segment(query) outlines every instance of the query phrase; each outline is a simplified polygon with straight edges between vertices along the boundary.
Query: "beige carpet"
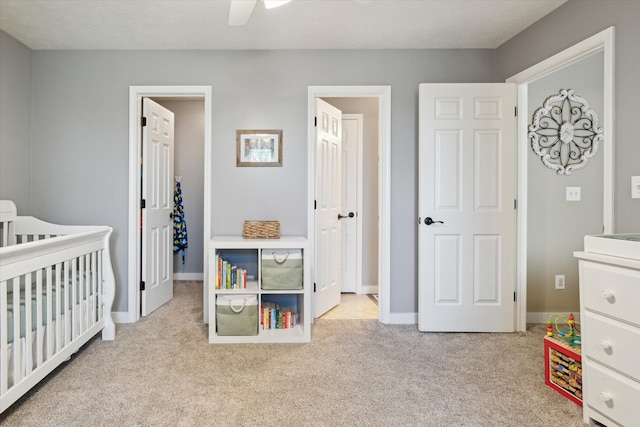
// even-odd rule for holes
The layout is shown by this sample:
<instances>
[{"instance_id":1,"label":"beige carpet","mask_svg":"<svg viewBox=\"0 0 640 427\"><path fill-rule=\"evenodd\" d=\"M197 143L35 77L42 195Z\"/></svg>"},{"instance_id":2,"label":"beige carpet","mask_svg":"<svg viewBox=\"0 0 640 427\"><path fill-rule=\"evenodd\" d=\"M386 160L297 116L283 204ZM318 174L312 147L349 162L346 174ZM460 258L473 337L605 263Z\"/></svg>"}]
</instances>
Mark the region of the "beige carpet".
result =
<instances>
[{"instance_id":1,"label":"beige carpet","mask_svg":"<svg viewBox=\"0 0 640 427\"><path fill-rule=\"evenodd\" d=\"M318 320L312 327L312 344L212 345L207 343L207 328L202 323L201 282L178 282L174 300L136 324L118 325L116 341L106 342L96 339L0 417L2 426L520 426L581 426L581 409L546 386L543 377L543 326L525 333L501 334L451 334L419 333L415 326L383 325L375 320Z\"/></svg>"},{"instance_id":2,"label":"beige carpet","mask_svg":"<svg viewBox=\"0 0 640 427\"><path fill-rule=\"evenodd\" d=\"M323 320L330 319L378 319L378 307L370 295L346 293L341 294L341 299L339 305L333 308L319 318Z\"/></svg>"}]
</instances>

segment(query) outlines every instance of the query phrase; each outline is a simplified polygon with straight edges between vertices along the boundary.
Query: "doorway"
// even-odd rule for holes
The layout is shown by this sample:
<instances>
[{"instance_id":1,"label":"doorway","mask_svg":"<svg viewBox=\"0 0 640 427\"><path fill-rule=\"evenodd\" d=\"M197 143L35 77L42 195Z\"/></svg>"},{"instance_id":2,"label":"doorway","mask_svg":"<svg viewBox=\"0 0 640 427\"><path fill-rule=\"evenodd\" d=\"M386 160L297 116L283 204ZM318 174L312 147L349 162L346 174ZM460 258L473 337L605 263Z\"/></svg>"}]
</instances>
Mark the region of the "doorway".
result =
<instances>
[{"instance_id":1,"label":"doorway","mask_svg":"<svg viewBox=\"0 0 640 427\"><path fill-rule=\"evenodd\" d=\"M204 146L202 187L203 191L203 241L205 245L210 235L211 224L207 219L211 218L211 117L212 107L210 86L131 86L129 92L129 198L128 221L128 282L126 299L128 303L127 318L119 318L115 321L122 323L129 323L136 322L140 317L140 290L139 286L140 268L139 260L141 255L139 214L141 207L141 197L139 181L141 170L141 141L140 132L141 102L142 98L171 99L201 99L204 104ZM208 288L208 251L204 249L202 254L204 275L203 293L204 311L204 322L208 323L208 301L206 297Z\"/></svg>"},{"instance_id":2,"label":"doorway","mask_svg":"<svg viewBox=\"0 0 640 427\"><path fill-rule=\"evenodd\" d=\"M609 28L507 79L507 83L516 83L518 87L518 181L517 198L518 202L517 237L517 314L516 325L518 331L525 331L527 323L527 301L528 225L530 220L528 216L528 162L529 146L527 133L529 120L531 115L528 109L529 84L601 51L604 57L604 70L603 85L604 89L603 106L603 122L609 124L605 131L605 144L601 147L603 159L603 233L608 234L613 233L613 158L615 138L613 130L614 27Z\"/></svg>"},{"instance_id":3,"label":"doorway","mask_svg":"<svg viewBox=\"0 0 640 427\"><path fill-rule=\"evenodd\" d=\"M309 198L308 225L310 246L314 252L310 258L315 260L315 239L312 231L315 227L314 218L315 182L315 104L316 98L329 99L339 102L353 102L360 98L366 98L377 104L377 118L378 146L375 151L377 167L377 184L376 188L378 217L375 223L378 239L374 249L377 266L375 273L378 287L378 319L383 323L389 323L390 311L390 284L390 251L389 234L390 226L389 222L390 200L389 194L390 182L389 178L390 166L389 156L390 148L390 86L333 86L331 87L309 87L308 96L308 127L309 131L308 142L308 172ZM315 271L315 266L311 265L312 277Z\"/></svg>"},{"instance_id":4,"label":"doorway","mask_svg":"<svg viewBox=\"0 0 640 427\"><path fill-rule=\"evenodd\" d=\"M174 175L171 180L175 185L180 184L185 220L188 236L188 247L183 254L179 252L173 254L173 280L184 281L195 280L201 282L204 278L202 272L202 253L205 243L202 232L204 206L203 171L201 160L204 156L204 104L202 98L183 98L153 98L156 102L174 112L175 118L175 138Z\"/></svg>"},{"instance_id":5,"label":"doorway","mask_svg":"<svg viewBox=\"0 0 640 427\"><path fill-rule=\"evenodd\" d=\"M582 168L574 170L570 175L560 175L545 165L532 149L528 146L528 218L527 273L527 323L545 323L552 313L567 315L579 312L579 294L578 261L573 255L574 251L583 249L585 235L601 234L603 230L603 144L609 144L609 140L603 140ZM599 52L582 59L533 82L528 85L528 116L531 121L534 113L551 95L560 95L561 90L572 90L576 97L586 102L597 118L597 126L608 130L611 125L603 120L603 53ZM566 189L579 189L580 196L566 198ZM556 276L563 282L561 286L555 286Z\"/></svg>"},{"instance_id":6,"label":"doorway","mask_svg":"<svg viewBox=\"0 0 640 427\"><path fill-rule=\"evenodd\" d=\"M342 206L340 223L342 236L341 258L339 271L341 275L339 306L332 308L323 318L334 316L345 318L351 314L352 318L372 318L372 309L375 309L377 318L377 300L366 295L378 296L377 272L378 268L378 145L379 141L378 130L378 99L370 97L359 97L329 98L321 98L342 112L342 167Z\"/></svg>"}]
</instances>

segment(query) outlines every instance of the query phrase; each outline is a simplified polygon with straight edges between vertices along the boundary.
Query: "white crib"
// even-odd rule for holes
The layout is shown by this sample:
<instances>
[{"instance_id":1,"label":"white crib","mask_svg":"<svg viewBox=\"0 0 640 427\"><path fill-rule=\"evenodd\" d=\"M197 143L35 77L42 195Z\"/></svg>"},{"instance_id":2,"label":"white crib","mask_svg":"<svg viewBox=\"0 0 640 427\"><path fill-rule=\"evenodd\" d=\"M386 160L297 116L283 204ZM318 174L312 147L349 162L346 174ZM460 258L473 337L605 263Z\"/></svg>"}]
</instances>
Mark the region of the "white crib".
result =
<instances>
[{"instance_id":1,"label":"white crib","mask_svg":"<svg viewBox=\"0 0 640 427\"><path fill-rule=\"evenodd\" d=\"M115 281L110 259L109 242L112 229L106 226L67 226L51 224L29 216L17 216L16 206L12 201L0 200L0 414L5 410L100 331L104 340L114 340L115 326L111 317L111 308L115 293Z\"/></svg>"}]
</instances>

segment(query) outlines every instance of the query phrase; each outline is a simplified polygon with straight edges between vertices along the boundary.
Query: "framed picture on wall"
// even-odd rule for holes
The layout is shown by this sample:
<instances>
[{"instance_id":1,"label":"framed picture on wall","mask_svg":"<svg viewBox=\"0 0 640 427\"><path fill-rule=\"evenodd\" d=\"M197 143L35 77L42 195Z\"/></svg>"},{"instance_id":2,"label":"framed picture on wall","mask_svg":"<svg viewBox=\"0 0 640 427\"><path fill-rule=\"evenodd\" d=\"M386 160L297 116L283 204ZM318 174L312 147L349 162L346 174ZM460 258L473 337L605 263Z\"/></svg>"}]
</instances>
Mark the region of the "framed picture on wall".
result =
<instances>
[{"instance_id":1,"label":"framed picture on wall","mask_svg":"<svg viewBox=\"0 0 640 427\"><path fill-rule=\"evenodd\" d=\"M237 158L237 167L278 167L282 166L282 130L236 130L236 136L237 148L236 152Z\"/></svg>"}]
</instances>

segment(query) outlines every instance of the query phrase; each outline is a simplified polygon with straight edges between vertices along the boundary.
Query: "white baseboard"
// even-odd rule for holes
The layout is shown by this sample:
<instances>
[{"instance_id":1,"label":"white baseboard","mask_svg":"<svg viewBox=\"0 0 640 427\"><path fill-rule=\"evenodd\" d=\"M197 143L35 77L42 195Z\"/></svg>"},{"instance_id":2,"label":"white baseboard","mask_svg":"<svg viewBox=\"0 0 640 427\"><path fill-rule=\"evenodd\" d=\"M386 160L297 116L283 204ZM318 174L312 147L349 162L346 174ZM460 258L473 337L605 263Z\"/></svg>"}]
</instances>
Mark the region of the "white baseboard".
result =
<instances>
[{"instance_id":1,"label":"white baseboard","mask_svg":"<svg viewBox=\"0 0 640 427\"><path fill-rule=\"evenodd\" d=\"M562 319L558 322L565 325L566 319L570 313L568 312L559 313L543 312L528 312L526 319L527 323L533 323L542 324L546 323L550 315L560 315ZM390 318L389 324L418 324L418 313L390 313L389 320ZM112 312L112 317L115 323L130 323L134 322L129 318L129 312ZM574 315L577 322L580 322L580 315L577 311ZM174 279L177 280L199 280L197 279Z\"/></svg>"},{"instance_id":2,"label":"white baseboard","mask_svg":"<svg viewBox=\"0 0 640 427\"><path fill-rule=\"evenodd\" d=\"M113 312L111 313L114 323L118 324L119 323L134 323L134 321L130 319L129 314L129 312Z\"/></svg>"},{"instance_id":3,"label":"white baseboard","mask_svg":"<svg viewBox=\"0 0 640 427\"><path fill-rule=\"evenodd\" d=\"M418 320L418 313L390 313L389 318L389 324L416 324L417 326Z\"/></svg>"},{"instance_id":4,"label":"white baseboard","mask_svg":"<svg viewBox=\"0 0 640 427\"><path fill-rule=\"evenodd\" d=\"M557 323L566 324L566 320L571 313L569 312L560 312L556 313L548 312L527 312L527 323L546 323L550 315L561 315ZM418 324L418 313L390 313L390 319L389 324ZM574 312L575 321L580 322L580 312Z\"/></svg>"},{"instance_id":5,"label":"white baseboard","mask_svg":"<svg viewBox=\"0 0 640 427\"><path fill-rule=\"evenodd\" d=\"M549 316L553 315L552 321L554 320L556 315L560 316L558 319L558 323L562 324L566 324L566 320L571 313L569 312L527 312L526 321L527 323L540 324L546 324L549 318ZM574 312L575 321L580 322L580 315L579 311Z\"/></svg>"},{"instance_id":6,"label":"white baseboard","mask_svg":"<svg viewBox=\"0 0 640 427\"><path fill-rule=\"evenodd\" d=\"M174 273L173 278L174 280L195 281L202 281L204 277L204 273Z\"/></svg>"}]
</instances>

